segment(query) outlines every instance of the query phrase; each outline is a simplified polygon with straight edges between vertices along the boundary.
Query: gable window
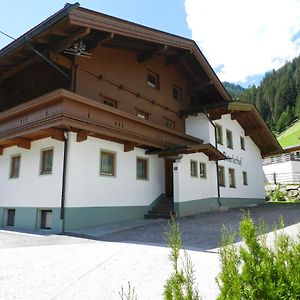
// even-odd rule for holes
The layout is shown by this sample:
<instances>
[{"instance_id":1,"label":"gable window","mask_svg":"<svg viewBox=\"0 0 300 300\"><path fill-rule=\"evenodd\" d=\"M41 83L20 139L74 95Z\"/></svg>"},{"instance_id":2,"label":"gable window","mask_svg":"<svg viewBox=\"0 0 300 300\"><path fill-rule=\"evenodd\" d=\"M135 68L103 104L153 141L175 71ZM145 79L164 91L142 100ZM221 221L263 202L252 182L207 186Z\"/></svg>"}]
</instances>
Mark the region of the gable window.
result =
<instances>
[{"instance_id":1,"label":"gable window","mask_svg":"<svg viewBox=\"0 0 300 300\"><path fill-rule=\"evenodd\" d=\"M101 155L100 162L100 174L103 175L111 176L115 176L115 153L111 152L103 151L101 151L100 157Z\"/></svg>"},{"instance_id":2,"label":"gable window","mask_svg":"<svg viewBox=\"0 0 300 300\"><path fill-rule=\"evenodd\" d=\"M114 99L106 98L106 96L103 100L103 104L104 104L111 107L116 108L117 108L117 101L113 100Z\"/></svg>"},{"instance_id":3,"label":"gable window","mask_svg":"<svg viewBox=\"0 0 300 300\"><path fill-rule=\"evenodd\" d=\"M223 166L218 166L218 176L219 186L221 187L225 187L225 171Z\"/></svg>"},{"instance_id":4,"label":"gable window","mask_svg":"<svg viewBox=\"0 0 300 300\"><path fill-rule=\"evenodd\" d=\"M52 225L52 210L41 210L41 224L40 222L41 226L40 225L41 229L51 229Z\"/></svg>"},{"instance_id":5,"label":"gable window","mask_svg":"<svg viewBox=\"0 0 300 300\"><path fill-rule=\"evenodd\" d=\"M206 164L201 162L200 162L199 166L200 168L200 178L206 179L205 178L207 177L206 172Z\"/></svg>"},{"instance_id":6,"label":"gable window","mask_svg":"<svg viewBox=\"0 0 300 300\"><path fill-rule=\"evenodd\" d=\"M172 95L174 100L181 102L182 100L182 92L181 88L177 87L178 86L173 85L172 90Z\"/></svg>"},{"instance_id":7,"label":"gable window","mask_svg":"<svg viewBox=\"0 0 300 300\"><path fill-rule=\"evenodd\" d=\"M44 175L53 173L52 172L53 162L53 149L45 149L47 150L42 150L41 155L40 173L40 175Z\"/></svg>"},{"instance_id":8,"label":"gable window","mask_svg":"<svg viewBox=\"0 0 300 300\"><path fill-rule=\"evenodd\" d=\"M223 137L222 126L218 124L215 125L216 131L216 137L217 143L223 145Z\"/></svg>"},{"instance_id":9,"label":"gable window","mask_svg":"<svg viewBox=\"0 0 300 300\"><path fill-rule=\"evenodd\" d=\"M227 147L233 149L233 142L232 131L231 131L227 129L226 130L226 135Z\"/></svg>"},{"instance_id":10,"label":"gable window","mask_svg":"<svg viewBox=\"0 0 300 300\"><path fill-rule=\"evenodd\" d=\"M166 127L171 129L175 129L175 122L169 119L165 118L165 125Z\"/></svg>"},{"instance_id":11,"label":"gable window","mask_svg":"<svg viewBox=\"0 0 300 300\"><path fill-rule=\"evenodd\" d=\"M245 150L245 141L244 137L241 136L240 139L240 143L242 151L243 150Z\"/></svg>"},{"instance_id":12,"label":"gable window","mask_svg":"<svg viewBox=\"0 0 300 300\"><path fill-rule=\"evenodd\" d=\"M8 177L13 178L18 178L19 176L20 169L21 155L16 155L11 157L10 176Z\"/></svg>"},{"instance_id":13,"label":"gable window","mask_svg":"<svg viewBox=\"0 0 300 300\"><path fill-rule=\"evenodd\" d=\"M152 88L159 90L159 78L158 74L155 73L149 70L148 69L147 76L147 85Z\"/></svg>"},{"instance_id":14,"label":"gable window","mask_svg":"<svg viewBox=\"0 0 300 300\"><path fill-rule=\"evenodd\" d=\"M235 174L235 170L230 168L229 168L229 186L230 188L234 188L236 187Z\"/></svg>"},{"instance_id":15,"label":"gable window","mask_svg":"<svg viewBox=\"0 0 300 300\"><path fill-rule=\"evenodd\" d=\"M137 116L142 119L147 120L149 119L149 114L148 113L143 111L137 110Z\"/></svg>"},{"instance_id":16,"label":"gable window","mask_svg":"<svg viewBox=\"0 0 300 300\"><path fill-rule=\"evenodd\" d=\"M137 157L136 165L137 179L141 179L146 180L148 179L148 159L144 158Z\"/></svg>"},{"instance_id":17,"label":"gable window","mask_svg":"<svg viewBox=\"0 0 300 300\"><path fill-rule=\"evenodd\" d=\"M248 185L248 183L247 172L243 171L243 183L244 185Z\"/></svg>"},{"instance_id":18,"label":"gable window","mask_svg":"<svg viewBox=\"0 0 300 300\"><path fill-rule=\"evenodd\" d=\"M197 161L191 160L190 163L190 173L191 177L198 177L198 170Z\"/></svg>"}]
</instances>

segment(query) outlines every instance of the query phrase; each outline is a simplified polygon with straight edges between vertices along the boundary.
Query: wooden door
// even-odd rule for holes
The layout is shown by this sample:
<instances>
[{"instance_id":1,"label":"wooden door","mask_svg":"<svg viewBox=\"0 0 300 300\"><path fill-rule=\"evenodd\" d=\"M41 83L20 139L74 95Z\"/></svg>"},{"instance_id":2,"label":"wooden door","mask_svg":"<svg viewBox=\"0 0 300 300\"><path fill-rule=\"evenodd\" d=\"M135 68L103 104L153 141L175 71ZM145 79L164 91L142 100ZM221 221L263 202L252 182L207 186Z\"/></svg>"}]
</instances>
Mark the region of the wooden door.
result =
<instances>
[{"instance_id":1,"label":"wooden door","mask_svg":"<svg viewBox=\"0 0 300 300\"><path fill-rule=\"evenodd\" d=\"M165 186L166 196L171 197L173 197L173 163L176 162L172 159L167 159L166 157L165 162Z\"/></svg>"}]
</instances>

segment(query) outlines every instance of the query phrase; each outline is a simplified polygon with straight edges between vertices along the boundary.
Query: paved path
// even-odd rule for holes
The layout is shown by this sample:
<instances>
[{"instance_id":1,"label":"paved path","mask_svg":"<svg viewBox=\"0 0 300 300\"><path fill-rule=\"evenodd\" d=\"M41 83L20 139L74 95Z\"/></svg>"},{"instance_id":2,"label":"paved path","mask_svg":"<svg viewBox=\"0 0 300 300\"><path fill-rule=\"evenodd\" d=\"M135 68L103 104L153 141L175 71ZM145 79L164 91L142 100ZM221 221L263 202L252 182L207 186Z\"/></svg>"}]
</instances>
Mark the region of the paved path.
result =
<instances>
[{"instance_id":1,"label":"paved path","mask_svg":"<svg viewBox=\"0 0 300 300\"><path fill-rule=\"evenodd\" d=\"M102 235L97 240L61 235L38 235L0 231L0 299L105 299L109 300L120 299L118 293L123 285L126 289L128 280L135 287L139 299L162 299L163 286L166 279L172 271L168 257L169 251L163 239L163 235L166 225L165 220L158 223ZM220 238L220 229L224 223L237 230L241 214L240 210L231 210L226 212L216 212L201 214L195 217L181 219L180 223L184 239L184 245L191 256L195 267L199 289L204 299L215 299L218 293L217 287L214 279L219 271L218 247ZM262 217L270 224L276 222L281 214L285 220L286 224L290 229L300 222L300 205L266 205L251 209L252 216L257 220Z\"/></svg>"}]
</instances>

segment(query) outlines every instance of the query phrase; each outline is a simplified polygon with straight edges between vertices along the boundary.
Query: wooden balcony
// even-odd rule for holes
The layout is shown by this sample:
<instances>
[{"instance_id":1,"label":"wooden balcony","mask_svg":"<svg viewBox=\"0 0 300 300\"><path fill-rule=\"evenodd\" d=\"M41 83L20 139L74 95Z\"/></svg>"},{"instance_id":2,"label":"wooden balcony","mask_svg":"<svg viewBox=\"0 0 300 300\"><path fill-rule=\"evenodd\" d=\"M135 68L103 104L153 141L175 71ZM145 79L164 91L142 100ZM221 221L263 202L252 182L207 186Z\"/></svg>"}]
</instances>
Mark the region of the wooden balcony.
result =
<instances>
[{"instance_id":1,"label":"wooden balcony","mask_svg":"<svg viewBox=\"0 0 300 300\"><path fill-rule=\"evenodd\" d=\"M160 149L177 146L192 145L203 144L202 140L175 131L161 126L150 121L144 120L137 117L110 107L103 104L63 89L59 89L18 106L0 113L0 154L4 148L15 145L28 149L30 149L31 141L49 137L59 140L64 140L63 130L68 130L77 133L77 141L82 142L89 136L106 139L124 144L124 151L130 151L136 146L151 149L155 148Z\"/></svg>"}]
</instances>

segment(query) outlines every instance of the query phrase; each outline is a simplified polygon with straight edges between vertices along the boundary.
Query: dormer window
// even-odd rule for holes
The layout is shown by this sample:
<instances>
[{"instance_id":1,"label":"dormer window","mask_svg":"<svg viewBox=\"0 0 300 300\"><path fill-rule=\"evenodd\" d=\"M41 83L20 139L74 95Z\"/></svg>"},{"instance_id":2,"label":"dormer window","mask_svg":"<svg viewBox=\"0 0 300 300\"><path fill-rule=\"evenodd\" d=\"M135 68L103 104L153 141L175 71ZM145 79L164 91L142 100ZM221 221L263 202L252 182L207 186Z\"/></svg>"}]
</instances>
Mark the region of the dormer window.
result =
<instances>
[{"instance_id":1,"label":"dormer window","mask_svg":"<svg viewBox=\"0 0 300 300\"><path fill-rule=\"evenodd\" d=\"M147 76L147 85L150 87L158 90L159 88L159 78L158 74L155 73L149 70L148 69Z\"/></svg>"}]
</instances>

